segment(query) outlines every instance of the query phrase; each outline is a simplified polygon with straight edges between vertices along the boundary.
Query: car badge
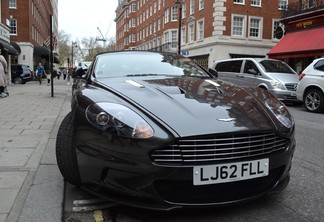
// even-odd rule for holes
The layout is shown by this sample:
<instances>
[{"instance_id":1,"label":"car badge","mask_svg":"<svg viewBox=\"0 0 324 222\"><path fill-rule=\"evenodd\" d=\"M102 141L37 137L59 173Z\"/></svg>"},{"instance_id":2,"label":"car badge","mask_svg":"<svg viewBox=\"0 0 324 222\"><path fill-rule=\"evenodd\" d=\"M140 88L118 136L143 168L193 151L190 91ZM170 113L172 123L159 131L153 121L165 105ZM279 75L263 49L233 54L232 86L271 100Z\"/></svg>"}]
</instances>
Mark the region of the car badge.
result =
<instances>
[{"instance_id":1,"label":"car badge","mask_svg":"<svg viewBox=\"0 0 324 222\"><path fill-rule=\"evenodd\" d=\"M222 119L217 119L218 121L227 122L231 122L236 120L236 118L220 118Z\"/></svg>"}]
</instances>

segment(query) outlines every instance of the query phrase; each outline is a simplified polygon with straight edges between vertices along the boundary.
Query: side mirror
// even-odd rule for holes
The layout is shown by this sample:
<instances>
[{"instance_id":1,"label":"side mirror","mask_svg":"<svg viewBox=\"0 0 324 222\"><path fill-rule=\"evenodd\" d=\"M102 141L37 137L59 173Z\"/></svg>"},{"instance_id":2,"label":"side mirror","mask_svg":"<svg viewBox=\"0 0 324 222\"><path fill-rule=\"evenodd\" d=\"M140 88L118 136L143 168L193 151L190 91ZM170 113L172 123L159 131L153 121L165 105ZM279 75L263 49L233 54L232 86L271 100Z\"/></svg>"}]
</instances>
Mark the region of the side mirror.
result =
<instances>
[{"instance_id":1,"label":"side mirror","mask_svg":"<svg viewBox=\"0 0 324 222\"><path fill-rule=\"evenodd\" d=\"M258 75L258 72L254 69L248 69L247 72L249 74Z\"/></svg>"},{"instance_id":2,"label":"side mirror","mask_svg":"<svg viewBox=\"0 0 324 222\"><path fill-rule=\"evenodd\" d=\"M215 69L209 68L208 71L210 74L217 78L218 77L218 73Z\"/></svg>"}]
</instances>

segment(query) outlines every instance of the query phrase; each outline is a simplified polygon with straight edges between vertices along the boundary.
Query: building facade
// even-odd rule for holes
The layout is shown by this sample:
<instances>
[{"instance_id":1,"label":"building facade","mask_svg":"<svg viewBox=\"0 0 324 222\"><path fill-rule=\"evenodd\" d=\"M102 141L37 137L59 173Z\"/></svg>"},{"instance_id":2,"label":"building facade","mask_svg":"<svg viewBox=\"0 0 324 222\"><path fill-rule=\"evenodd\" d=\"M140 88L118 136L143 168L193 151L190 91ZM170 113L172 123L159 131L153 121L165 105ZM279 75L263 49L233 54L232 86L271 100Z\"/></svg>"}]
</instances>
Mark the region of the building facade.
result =
<instances>
[{"instance_id":1,"label":"building facade","mask_svg":"<svg viewBox=\"0 0 324 222\"><path fill-rule=\"evenodd\" d=\"M9 26L10 24L8 14L9 16L9 10L8 6L9 4L9 0L0 0L0 28L0 45L1 53L5 58L8 63L9 72L10 72L11 58L16 56L20 54L19 47L16 43L11 41L10 34L10 30Z\"/></svg>"},{"instance_id":2,"label":"building facade","mask_svg":"<svg viewBox=\"0 0 324 222\"><path fill-rule=\"evenodd\" d=\"M49 41L51 25L51 17L56 8L57 12L57 0L8 0L8 5L2 5L2 10L6 10L6 17L9 21L10 35L10 39L18 45L20 49L20 54L16 56L11 56L11 64L24 64L30 66L33 70L40 61L44 64L48 64L49 56ZM53 19L53 25L57 20ZM52 1L56 1L54 5Z\"/></svg>"},{"instance_id":3,"label":"building facade","mask_svg":"<svg viewBox=\"0 0 324 222\"><path fill-rule=\"evenodd\" d=\"M281 31L284 35L280 42L268 53L269 57L283 60L287 63L299 73L309 65L316 58L324 57L324 0L290 0L289 4L282 16L281 22L284 26L284 30Z\"/></svg>"},{"instance_id":4,"label":"building facade","mask_svg":"<svg viewBox=\"0 0 324 222\"><path fill-rule=\"evenodd\" d=\"M180 53L195 60L199 64L206 68L211 67L215 60L239 57L266 57L268 52L278 43L279 39L275 34L275 30L281 25L279 21L281 14L289 0L207 0L119 0L119 4L116 10L116 48L119 50L159 50L175 52L179 52L179 44L181 49Z\"/></svg>"}]
</instances>

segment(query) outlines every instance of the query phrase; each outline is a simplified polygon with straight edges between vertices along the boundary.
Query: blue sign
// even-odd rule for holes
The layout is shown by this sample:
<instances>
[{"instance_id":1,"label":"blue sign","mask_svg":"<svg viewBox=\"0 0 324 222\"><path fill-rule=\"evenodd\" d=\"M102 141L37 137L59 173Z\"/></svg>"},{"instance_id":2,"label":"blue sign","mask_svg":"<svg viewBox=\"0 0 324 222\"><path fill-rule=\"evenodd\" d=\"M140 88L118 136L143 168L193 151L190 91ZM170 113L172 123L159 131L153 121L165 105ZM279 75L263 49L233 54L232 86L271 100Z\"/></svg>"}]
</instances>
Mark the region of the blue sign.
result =
<instances>
[{"instance_id":1,"label":"blue sign","mask_svg":"<svg viewBox=\"0 0 324 222\"><path fill-rule=\"evenodd\" d=\"M181 49L180 54L185 56L188 55L189 55L189 51L187 50L182 50Z\"/></svg>"}]
</instances>

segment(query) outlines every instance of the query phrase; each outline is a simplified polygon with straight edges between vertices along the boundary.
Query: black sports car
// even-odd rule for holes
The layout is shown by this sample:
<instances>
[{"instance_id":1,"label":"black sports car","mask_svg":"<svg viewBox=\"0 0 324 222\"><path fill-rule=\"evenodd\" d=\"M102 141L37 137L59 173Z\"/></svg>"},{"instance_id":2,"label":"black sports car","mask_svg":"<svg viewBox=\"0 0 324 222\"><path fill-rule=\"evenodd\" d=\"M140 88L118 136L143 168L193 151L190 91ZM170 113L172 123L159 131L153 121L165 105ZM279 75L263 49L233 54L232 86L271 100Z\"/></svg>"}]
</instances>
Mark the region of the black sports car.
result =
<instances>
[{"instance_id":1,"label":"black sports car","mask_svg":"<svg viewBox=\"0 0 324 222\"><path fill-rule=\"evenodd\" d=\"M266 90L254 88L242 88L227 82L220 81L188 58L171 53L140 51L123 51L98 54L85 75L76 82L72 100L71 111L62 122L57 135L56 152L59 169L67 181L90 192L120 204L151 209L168 210L175 208L226 205L254 199L266 194L280 191L286 187L289 181L289 172L295 147L294 131L295 127L294 121L284 104Z\"/></svg>"}]
</instances>

